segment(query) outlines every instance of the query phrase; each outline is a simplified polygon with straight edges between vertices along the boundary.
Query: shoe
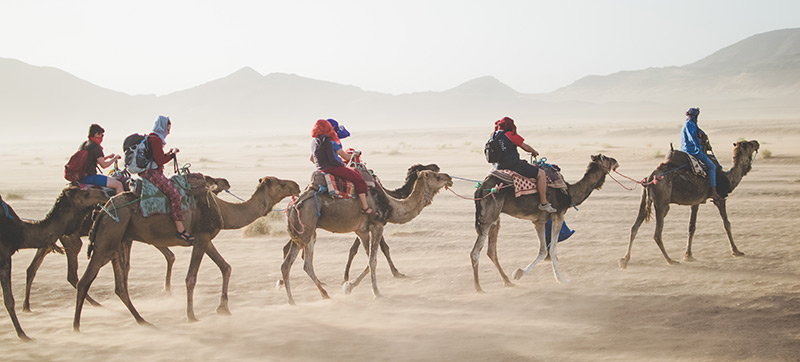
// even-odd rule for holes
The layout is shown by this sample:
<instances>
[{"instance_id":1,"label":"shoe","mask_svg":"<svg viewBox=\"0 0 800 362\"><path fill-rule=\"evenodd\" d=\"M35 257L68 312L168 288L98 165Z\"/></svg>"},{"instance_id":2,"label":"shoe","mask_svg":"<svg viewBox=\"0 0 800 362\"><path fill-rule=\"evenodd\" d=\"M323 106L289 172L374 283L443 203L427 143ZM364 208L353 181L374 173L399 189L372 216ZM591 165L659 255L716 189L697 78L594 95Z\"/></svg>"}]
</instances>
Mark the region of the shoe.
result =
<instances>
[{"instance_id":1,"label":"shoe","mask_svg":"<svg viewBox=\"0 0 800 362\"><path fill-rule=\"evenodd\" d=\"M368 207L365 209L361 209L361 213L374 217L378 217L378 213L371 208L372 207Z\"/></svg>"},{"instance_id":2,"label":"shoe","mask_svg":"<svg viewBox=\"0 0 800 362\"><path fill-rule=\"evenodd\" d=\"M556 213L557 211L557 210L553 208L551 204L548 202L545 204L539 204L538 207L539 210L546 211L549 213Z\"/></svg>"},{"instance_id":3,"label":"shoe","mask_svg":"<svg viewBox=\"0 0 800 362\"><path fill-rule=\"evenodd\" d=\"M193 244L194 241L196 241L196 238L188 233L187 233L185 229L183 232L177 232L176 230L176 236L177 238L189 243L189 244Z\"/></svg>"}]
</instances>

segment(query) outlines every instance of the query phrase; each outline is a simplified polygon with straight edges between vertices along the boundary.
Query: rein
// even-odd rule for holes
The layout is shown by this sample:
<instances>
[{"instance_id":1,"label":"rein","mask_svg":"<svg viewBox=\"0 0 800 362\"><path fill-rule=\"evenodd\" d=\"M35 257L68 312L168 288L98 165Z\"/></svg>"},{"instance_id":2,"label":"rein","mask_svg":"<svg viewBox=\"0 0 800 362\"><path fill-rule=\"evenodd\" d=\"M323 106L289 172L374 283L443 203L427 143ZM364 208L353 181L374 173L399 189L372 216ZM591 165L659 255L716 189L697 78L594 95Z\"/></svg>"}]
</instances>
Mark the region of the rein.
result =
<instances>
[{"instance_id":1,"label":"rein","mask_svg":"<svg viewBox=\"0 0 800 362\"><path fill-rule=\"evenodd\" d=\"M294 231L300 234L304 233L305 228L302 222L299 211L297 205L297 198L294 196L292 196L292 200L284 211L288 221L288 223ZM289 218L288 214L291 207L294 207L301 230L297 230Z\"/></svg>"}]
</instances>

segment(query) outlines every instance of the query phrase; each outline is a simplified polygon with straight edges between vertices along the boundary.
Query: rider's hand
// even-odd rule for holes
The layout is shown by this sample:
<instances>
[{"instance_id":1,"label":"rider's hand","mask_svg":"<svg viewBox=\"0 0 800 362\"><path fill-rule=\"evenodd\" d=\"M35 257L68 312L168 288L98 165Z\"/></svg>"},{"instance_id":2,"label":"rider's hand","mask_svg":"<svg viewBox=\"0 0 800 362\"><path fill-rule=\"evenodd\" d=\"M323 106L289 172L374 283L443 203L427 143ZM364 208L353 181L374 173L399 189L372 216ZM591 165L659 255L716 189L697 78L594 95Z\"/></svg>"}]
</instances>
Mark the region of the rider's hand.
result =
<instances>
[{"instance_id":1,"label":"rider's hand","mask_svg":"<svg viewBox=\"0 0 800 362\"><path fill-rule=\"evenodd\" d=\"M531 155L534 157L536 157L540 154L535 150L534 149L531 153Z\"/></svg>"}]
</instances>

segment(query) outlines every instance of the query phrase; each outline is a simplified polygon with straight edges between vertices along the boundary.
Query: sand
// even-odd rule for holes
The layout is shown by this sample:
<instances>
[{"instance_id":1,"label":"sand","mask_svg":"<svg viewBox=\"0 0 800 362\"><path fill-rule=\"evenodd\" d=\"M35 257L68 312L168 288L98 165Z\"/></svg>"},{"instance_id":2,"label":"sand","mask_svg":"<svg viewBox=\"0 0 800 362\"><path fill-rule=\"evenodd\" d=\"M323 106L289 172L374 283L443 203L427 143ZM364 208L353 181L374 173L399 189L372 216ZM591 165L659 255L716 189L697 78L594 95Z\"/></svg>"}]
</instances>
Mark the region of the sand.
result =
<instances>
[{"instance_id":1,"label":"sand","mask_svg":"<svg viewBox=\"0 0 800 362\"><path fill-rule=\"evenodd\" d=\"M732 258L719 215L711 203L701 206L693 249L695 262L681 261L686 241L689 207L672 206L664 231L666 249L680 265L667 265L652 239L653 223L642 225L627 270L619 269L617 261L624 255L642 190L628 191L610 179L577 210L569 210L565 219L577 233L559 246L559 265L569 283L556 283L549 261L540 264L513 287L505 287L484 251L479 263L483 294L474 291L469 253L475 241L474 204L444 190L412 223L387 226L385 234L397 266L408 278L392 278L383 256L379 257L378 282L383 298L374 299L367 281L345 296L340 285L347 252L355 236L320 231L314 259L317 273L333 298L324 301L297 262L291 273L296 306L287 305L285 292L274 287L280 275L281 249L287 238L284 221L276 220L270 233L245 238L240 230L224 231L213 241L233 269L230 288L230 316L216 314L221 283L219 270L208 258L202 263L195 292L195 311L200 322L186 322L184 281L190 248L172 248L177 256L171 296L163 293L164 259L151 245L134 243L129 287L135 307L154 327L138 326L114 293L112 267L103 267L90 292L104 307L84 306L81 333L72 332L75 293L65 279L66 261L62 255L48 255L38 273L32 293L32 313L21 312L27 266L34 250L22 250L13 256L13 288L23 329L36 340L29 344L19 341L7 316L0 316L0 336L5 360L75 361L184 361L207 360L244 361L703 361L800 361L800 267L797 220L800 215L799 121L766 120L757 122L703 122L725 167L730 167L733 141L756 138L762 145L752 170L728 199L728 210L737 247L747 255ZM644 177L660 162L672 142L677 144L680 123L649 126L625 124L538 126L519 121L520 133L550 161L561 166L568 183L581 178L592 154L602 153L620 161L619 171L636 179ZM255 128L249 135L211 139L181 138L179 130L167 141L181 148L180 161L192 163L192 170L229 179L234 195L249 197L259 177L269 175L295 180L304 188L313 167L308 161L310 139L304 135L276 136ZM406 168L415 163L436 163L450 175L471 180L482 179L490 168L481 155L488 129L440 129L355 133L344 145L363 149L365 160L389 188L400 187ZM0 153L0 163L4 169L0 191L22 218L42 219L63 187L62 166L80 139L54 141L20 140L7 142ZM507 274L533 260L539 245L531 224L504 215L498 251ZM457 179L452 191L470 197L476 183ZM106 152L115 151L124 136L107 132ZM354 272L367 264L363 253L356 257ZM88 262L82 250L80 275ZM636 185L621 179L628 188Z\"/></svg>"}]
</instances>

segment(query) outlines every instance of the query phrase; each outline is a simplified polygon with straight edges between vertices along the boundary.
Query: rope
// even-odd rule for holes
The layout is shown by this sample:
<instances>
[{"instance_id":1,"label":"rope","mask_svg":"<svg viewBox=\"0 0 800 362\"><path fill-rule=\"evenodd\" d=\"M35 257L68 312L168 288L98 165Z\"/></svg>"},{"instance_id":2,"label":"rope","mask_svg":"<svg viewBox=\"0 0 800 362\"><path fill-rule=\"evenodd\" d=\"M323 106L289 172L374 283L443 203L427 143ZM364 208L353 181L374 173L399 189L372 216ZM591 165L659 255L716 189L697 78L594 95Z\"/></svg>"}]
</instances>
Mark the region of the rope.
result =
<instances>
[{"instance_id":1,"label":"rope","mask_svg":"<svg viewBox=\"0 0 800 362\"><path fill-rule=\"evenodd\" d=\"M14 219L13 215L9 212L8 206L5 202L5 201L0 201L1 202L2 202L2 206L5 214L9 219L14 220Z\"/></svg>"},{"instance_id":2,"label":"rope","mask_svg":"<svg viewBox=\"0 0 800 362\"><path fill-rule=\"evenodd\" d=\"M458 177L456 176L451 176L453 175L449 176L454 179L462 180L464 181L475 182L479 184L481 183L481 181Z\"/></svg>"},{"instance_id":3,"label":"rope","mask_svg":"<svg viewBox=\"0 0 800 362\"><path fill-rule=\"evenodd\" d=\"M117 211L117 207L112 200L111 204L113 207L114 215L113 215L103 206L101 206L101 209L107 214L117 223L119 222L119 219ZM132 204L141 200L141 197L138 198L125 204L119 206L119 208L121 208Z\"/></svg>"},{"instance_id":4,"label":"rope","mask_svg":"<svg viewBox=\"0 0 800 362\"><path fill-rule=\"evenodd\" d=\"M303 234L305 229L304 225L303 225L297 205L296 198L295 196L292 196L292 200L284 211L287 218L289 224L295 232L299 234ZM298 223L300 224L301 230L297 230L291 221L288 214L289 210L292 205L296 211Z\"/></svg>"},{"instance_id":5,"label":"rope","mask_svg":"<svg viewBox=\"0 0 800 362\"><path fill-rule=\"evenodd\" d=\"M501 189L513 186L512 184L504 185L501 182L499 185L494 187L490 189L485 189L491 192L489 192L489 193L480 198L471 198L460 195L451 189L452 188L446 187L447 191L448 190L458 197L459 197L466 200L477 201L482 200L490 196L492 196Z\"/></svg>"},{"instance_id":6,"label":"rope","mask_svg":"<svg viewBox=\"0 0 800 362\"><path fill-rule=\"evenodd\" d=\"M225 190L225 192L229 194L239 200L243 202L247 201L243 199L234 194L228 190Z\"/></svg>"},{"instance_id":7,"label":"rope","mask_svg":"<svg viewBox=\"0 0 800 362\"><path fill-rule=\"evenodd\" d=\"M644 187L648 186L652 184L657 184L661 180L668 174L676 171L689 165L688 163L678 167L654 176L651 181L647 181L647 178L644 178L638 181L615 170L613 172L633 182L638 185L642 185ZM627 187L617 180L608 172L609 177L610 177L622 187L629 191L635 190L636 186L632 188Z\"/></svg>"}]
</instances>

